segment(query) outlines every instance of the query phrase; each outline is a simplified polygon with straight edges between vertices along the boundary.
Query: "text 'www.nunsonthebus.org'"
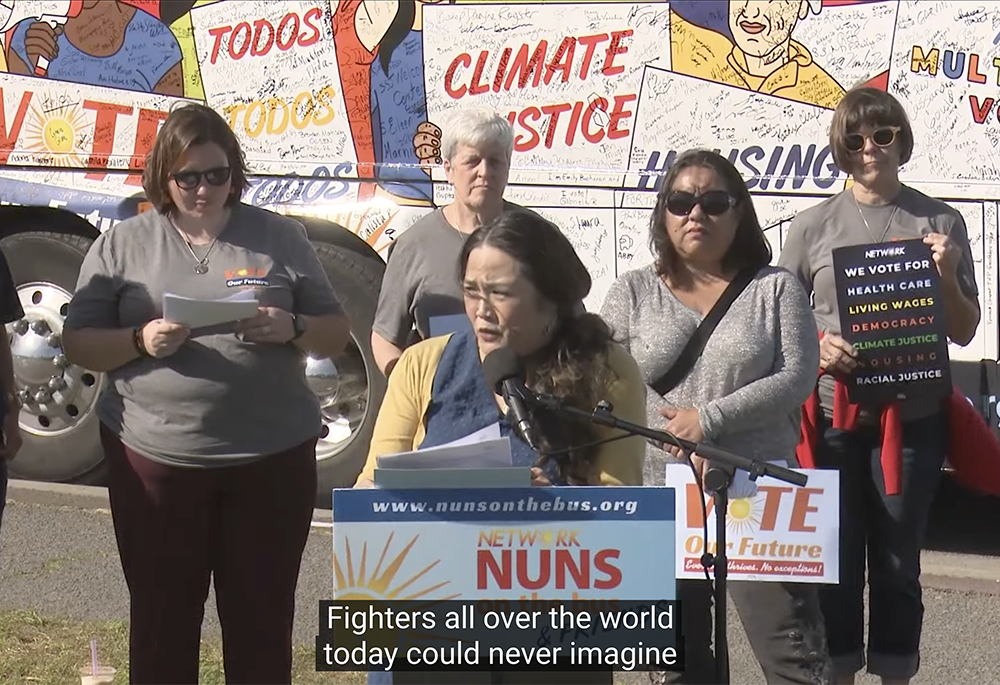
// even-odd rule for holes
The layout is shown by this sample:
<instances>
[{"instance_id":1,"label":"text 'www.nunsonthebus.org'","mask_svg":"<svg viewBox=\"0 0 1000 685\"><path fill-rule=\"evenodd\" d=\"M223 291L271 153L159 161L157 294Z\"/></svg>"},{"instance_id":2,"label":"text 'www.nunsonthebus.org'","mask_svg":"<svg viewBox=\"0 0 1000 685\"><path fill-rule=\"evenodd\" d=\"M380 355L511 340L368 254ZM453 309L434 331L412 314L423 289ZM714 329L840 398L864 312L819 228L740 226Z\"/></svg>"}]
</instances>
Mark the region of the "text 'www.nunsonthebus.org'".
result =
<instances>
[{"instance_id":1,"label":"text 'www.nunsonthebus.org'","mask_svg":"<svg viewBox=\"0 0 1000 685\"><path fill-rule=\"evenodd\" d=\"M434 503L403 501L372 502L374 513L429 513L538 512L618 512L633 516L637 510L639 503L635 500L605 500L598 502L575 500L565 501L559 497L539 500L529 496L500 501L465 500L461 501L441 501Z\"/></svg>"}]
</instances>

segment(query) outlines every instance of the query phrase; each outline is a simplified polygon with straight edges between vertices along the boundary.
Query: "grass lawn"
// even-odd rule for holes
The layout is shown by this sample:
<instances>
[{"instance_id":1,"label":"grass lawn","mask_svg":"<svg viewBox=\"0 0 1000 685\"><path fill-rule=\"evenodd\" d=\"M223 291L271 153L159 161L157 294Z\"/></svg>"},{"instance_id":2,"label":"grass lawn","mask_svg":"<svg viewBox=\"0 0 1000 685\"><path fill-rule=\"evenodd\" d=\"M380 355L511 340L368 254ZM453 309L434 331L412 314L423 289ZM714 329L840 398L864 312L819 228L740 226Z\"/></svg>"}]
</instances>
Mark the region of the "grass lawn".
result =
<instances>
[{"instance_id":1,"label":"grass lawn","mask_svg":"<svg viewBox=\"0 0 1000 685\"><path fill-rule=\"evenodd\" d=\"M71 685L80 683L78 669L90 661L90 640L96 638L101 663L117 668L115 685L128 683L128 625L122 621L87 623L44 617L33 612L19 611L0 611L0 685ZM297 646L293 659L293 683L307 685L365 685L365 676L360 673L316 673L315 668L314 644ZM221 643L220 639L207 639L202 641L200 680L201 685L221 685L225 684Z\"/></svg>"}]
</instances>

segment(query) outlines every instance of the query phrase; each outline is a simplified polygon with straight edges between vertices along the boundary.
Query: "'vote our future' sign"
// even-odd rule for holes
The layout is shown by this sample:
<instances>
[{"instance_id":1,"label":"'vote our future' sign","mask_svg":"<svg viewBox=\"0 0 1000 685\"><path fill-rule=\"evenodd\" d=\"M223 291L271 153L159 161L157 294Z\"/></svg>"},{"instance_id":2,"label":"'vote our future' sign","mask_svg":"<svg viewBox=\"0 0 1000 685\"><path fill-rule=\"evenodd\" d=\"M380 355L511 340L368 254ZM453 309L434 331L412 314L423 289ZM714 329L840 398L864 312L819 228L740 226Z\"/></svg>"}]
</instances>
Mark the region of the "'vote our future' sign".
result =
<instances>
[{"instance_id":1,"label":"'vote our future' sign","mask_svg":"<svg viewBox=\"0 0 1000 685\"><path fill-rule=\"evenodd\" d=\"M858 352L859 366L846 382L851 402L879 403L923 397L947 396L951 391L950 366L939 275L929 246L917 239L881 244L856 245L832 250L842 335Z\"/></svg>"}]
</instances>

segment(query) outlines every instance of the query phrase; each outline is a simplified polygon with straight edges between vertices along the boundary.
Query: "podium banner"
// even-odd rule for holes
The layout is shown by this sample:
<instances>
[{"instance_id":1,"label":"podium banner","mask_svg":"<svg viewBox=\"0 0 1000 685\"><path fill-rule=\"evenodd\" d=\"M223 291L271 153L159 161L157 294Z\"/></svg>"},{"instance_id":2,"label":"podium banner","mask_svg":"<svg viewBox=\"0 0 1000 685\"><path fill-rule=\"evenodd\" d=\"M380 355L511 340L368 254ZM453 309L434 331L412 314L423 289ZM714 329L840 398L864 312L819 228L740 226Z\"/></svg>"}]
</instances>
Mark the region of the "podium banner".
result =
<instances>
[{"instance_id":1,"label":"podium banner","mask_svg":"<svg viewBox=\"0 0 1000 685\"><path fill-rule=\"evenodd\" d=\"M333 490L333 600L320 605L320 632L317 638L317 670L419 670L447 666L480 669L576 669L672 670L684 666L676 645L674 557L675 492L663 487L530 487ZM419 627L389 621L399 615L421 617Z\"/></svg>"},{"instance_id":2,"label":"podium banner","mask_svg":"<svg viewBox=\"0 0 1000 685\"><path fill-rule=\"evenodd\" d=\"M667 487L584 487L380 490L376 489L333 490L333 586L335 599L386 600L508 600L512 604L537 600L675 600L675 580L664 570L674 568L675 492Z\"/></svg>"},{"instance_id":3,"label":"podium banner","mask_svg":"<svg viewBox=\"0 0 1000 685\"><path fill-rule=\"evenodd\" d=\"M733 580L835 584L839 583L839 473L832 470L792 469L808 476L808 485L801 487L765 476L751 483L746 472L738 470L728 491L729 499L726 526L726 549L729 578ZM701 556L705 550L704 507L708 508L708 549L714 553L716 546L716 515L713 497L700 492L689 465L669 463L666 467L666 485L677 489L676 578L705 579Z\"/></svg>"}]
</instances>

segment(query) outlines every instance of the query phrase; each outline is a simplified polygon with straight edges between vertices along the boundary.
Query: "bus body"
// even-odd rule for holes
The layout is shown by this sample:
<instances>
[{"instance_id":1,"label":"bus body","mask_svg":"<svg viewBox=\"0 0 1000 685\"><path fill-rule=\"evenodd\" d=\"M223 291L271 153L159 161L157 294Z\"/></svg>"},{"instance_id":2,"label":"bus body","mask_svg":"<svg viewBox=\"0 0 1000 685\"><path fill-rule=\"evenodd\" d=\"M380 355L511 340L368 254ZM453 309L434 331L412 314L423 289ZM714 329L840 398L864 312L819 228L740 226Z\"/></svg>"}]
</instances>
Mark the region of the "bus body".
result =
<instances>
[{"instance_id":1,"label":"bus body","mask_svg":"<svg viewBox=\"0 0 1000 685\"><path fill-rule=\"evenodd\" d=\"M254 179L243 201L297 218L305 224L335 288L344 295L355 334L349 351L335 360L308 360L307 376L327 416L318 452L321 492L352 483L362 464L385 384L370 355L369 336L389 244L418 219L451 199L439 162L441 125L452 108L488 105L509 118L516 135L507 199L537 210L564 229L593 275L594 287L585 305L595 311L616 276L650 262L648 223L659 181L678 153L693 146L719 150L744 174L776 258L794 214L848 187L847 175L834 165L827 138L833 110L848 88L863 83L890 91L904 103L914 127L915 153L901 171L904 182L957 208L968 225L983 313L979 331L970 345L950 348L954 378L995 426L991 395L998 351L996 312L1000 115L1000 2L855 2L839 0L631 2L523 2L380 0L178 2L173 0L5 0L0 3L0 244L11 265L27 317L8 326L14 352L26 447L10 465L13 478L97 483L104 471L93 406L105 378L69 364L61 352L60 330L83 256L98 233L147 208L140 173L159 126L178 102L203 102L221 112L241 141Z\"/></svg>"}]
</instances>

